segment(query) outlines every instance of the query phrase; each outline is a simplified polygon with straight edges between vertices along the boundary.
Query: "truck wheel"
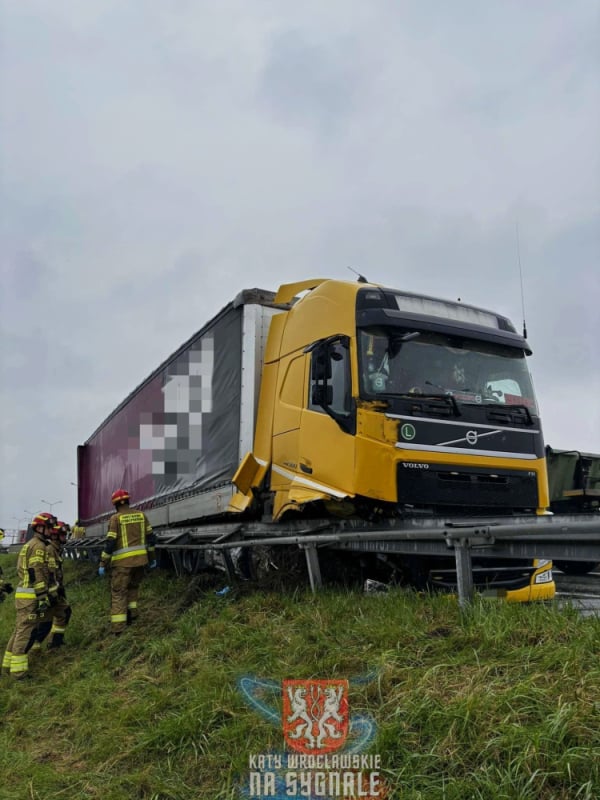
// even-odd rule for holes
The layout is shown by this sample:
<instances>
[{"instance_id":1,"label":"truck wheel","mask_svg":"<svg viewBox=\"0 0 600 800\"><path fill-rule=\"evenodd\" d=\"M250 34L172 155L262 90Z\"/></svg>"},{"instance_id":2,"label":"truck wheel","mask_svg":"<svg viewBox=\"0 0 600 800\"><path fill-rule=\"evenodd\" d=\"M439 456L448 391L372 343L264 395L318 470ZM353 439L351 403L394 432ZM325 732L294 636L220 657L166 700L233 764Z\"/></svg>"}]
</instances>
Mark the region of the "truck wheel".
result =
<instances>
[{"instance_id":1,"label":"truck wheel","mask_svg":"<svg viewBox=\"0 0 600 800\"><path fill-rule=\"evenodd\" d=\"M597 562L577 561L553 561L554 565L564 573L568 575L583 575L588 573L593 570L597 566Z\"/></svg>"}]
</instances>

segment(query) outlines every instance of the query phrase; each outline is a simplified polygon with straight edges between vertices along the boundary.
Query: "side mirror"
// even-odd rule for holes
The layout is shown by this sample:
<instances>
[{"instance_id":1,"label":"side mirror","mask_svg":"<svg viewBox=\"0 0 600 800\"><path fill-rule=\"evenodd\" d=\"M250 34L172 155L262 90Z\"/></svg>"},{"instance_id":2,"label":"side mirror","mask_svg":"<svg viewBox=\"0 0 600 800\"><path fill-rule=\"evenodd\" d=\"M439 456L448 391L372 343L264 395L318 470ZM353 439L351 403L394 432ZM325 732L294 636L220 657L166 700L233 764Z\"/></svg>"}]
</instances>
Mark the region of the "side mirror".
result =
<instances>
[{"instance_id":1,"label":"side mirror","mask_svg":"<svg viewBox=\"0 0 600 800\"><path fill-rule=\"evenodd\" d=\"M333 387L330 385L317 384L312 387L312 395L311 399L313 405L317 405L323 407L330 407L333 401Z\"/></svg>"},{"instance_id":2,"label":"side mirror","mask_svg":"<svg viewBox=\"0 0 600 800\"><path fill-rule=\"evenodd\" d=\"M318 381L329 380L332 376L331 360L326 349L325 348L321 348L313 353L311 373L312 380Z\"/></svg>"}]
</instances>

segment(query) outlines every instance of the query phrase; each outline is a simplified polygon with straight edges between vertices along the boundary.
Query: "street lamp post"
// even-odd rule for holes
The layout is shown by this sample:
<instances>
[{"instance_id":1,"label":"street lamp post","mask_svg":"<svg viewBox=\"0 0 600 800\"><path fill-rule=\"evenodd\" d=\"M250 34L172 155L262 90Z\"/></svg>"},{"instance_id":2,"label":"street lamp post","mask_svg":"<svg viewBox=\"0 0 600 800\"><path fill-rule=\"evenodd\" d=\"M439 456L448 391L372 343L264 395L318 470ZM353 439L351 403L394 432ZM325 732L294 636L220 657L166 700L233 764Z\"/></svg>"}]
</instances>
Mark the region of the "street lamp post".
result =
<instances>
[{"instance_id":1,"label":"street lamp post","mask_svg":"<svg viewBox=\"0 0 600 800\"><path fill-rule=\"evenodd\" d=\"M40 502L50 506L50 511L51 515L52 513L53 506L58 504L62 502L61 500L50 502L42 499Z\"/></svg>"}]
</instances>

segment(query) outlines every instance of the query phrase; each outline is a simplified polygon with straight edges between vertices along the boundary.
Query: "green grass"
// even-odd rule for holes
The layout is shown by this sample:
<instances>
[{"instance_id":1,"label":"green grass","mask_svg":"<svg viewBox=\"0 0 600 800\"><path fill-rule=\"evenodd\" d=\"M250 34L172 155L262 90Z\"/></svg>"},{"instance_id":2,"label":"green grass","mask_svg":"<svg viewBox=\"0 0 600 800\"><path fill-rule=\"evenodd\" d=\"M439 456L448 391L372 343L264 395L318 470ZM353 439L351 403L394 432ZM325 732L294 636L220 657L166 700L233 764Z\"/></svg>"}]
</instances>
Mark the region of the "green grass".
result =
<instances>
[{"instance_id":1,"label":"green grass","mask_svg":"<svg viewBox=\"0 0 600 800\"><path fill-rule=\"evenodd\" d=\"M30 658L33 680L25 684L0 679L0 800L82 800L87 797L108 800L222 800L239 796L238 787L248 776L248 754L284 751L282 731L247 705L236 682L245 675L277 681L287 678L351 678L350 713L368 714L377 722L377 736L369 751L380 754L390 797L406 800L593 800L600 796L600 621L551 604L522 606L486 601L477 603L463 616L452 598L423 596L400 590L383 595L363 595L344 591L269 593L247 591L218 598L209 590L163 571L148 576L141 589L141 620L117 640L108 633L109 584L95 577L90 565L67 562L68 595L74 611L63 651L36 653ZM0 606L0 648L2 652L15 621L11 597ZM0 556L6 579L14 581L15 556Z\"/></svg>"}]
</instances>

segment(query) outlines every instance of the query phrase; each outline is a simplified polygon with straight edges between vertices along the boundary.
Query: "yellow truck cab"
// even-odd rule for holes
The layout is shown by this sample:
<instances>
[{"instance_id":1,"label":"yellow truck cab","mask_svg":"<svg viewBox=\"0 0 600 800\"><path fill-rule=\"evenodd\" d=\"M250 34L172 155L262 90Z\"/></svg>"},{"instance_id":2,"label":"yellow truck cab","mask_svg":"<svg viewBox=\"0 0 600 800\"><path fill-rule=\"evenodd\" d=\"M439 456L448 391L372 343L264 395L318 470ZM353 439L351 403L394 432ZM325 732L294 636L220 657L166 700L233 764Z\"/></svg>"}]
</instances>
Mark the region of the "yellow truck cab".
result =
<instances>
[{"instance_id":1,"label":"yellow truck cab","mask_svg":"<svg viewBox=\"0 0 600 800\"><path fill-rule=\"evenodd\" d=\"M532 350L506 317L477 307L360 282L317 279L280 287L274 301L284 309L272 318L265 352L253 450L245 456L233 480L238 489L228 509L242 513L252 508L259 497L272 506L272 520L284 520L289 513L355 515L368 519L420 515L440 517L479 515L508 517L546 514L549 501L543 434L526 358ZM519 600L553 596L555 589L548 561L541 561L499 593Z\"/></svg>"}]
</instances>

